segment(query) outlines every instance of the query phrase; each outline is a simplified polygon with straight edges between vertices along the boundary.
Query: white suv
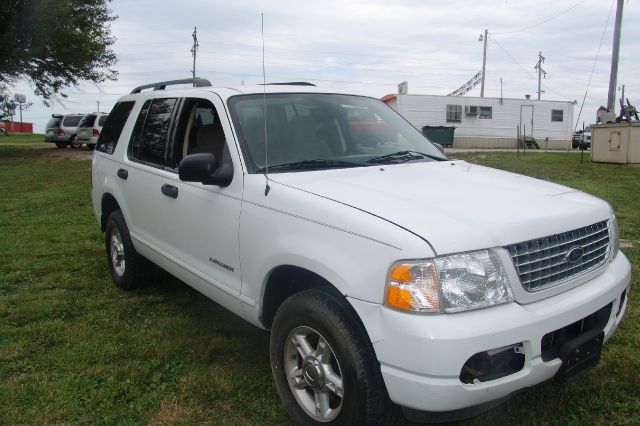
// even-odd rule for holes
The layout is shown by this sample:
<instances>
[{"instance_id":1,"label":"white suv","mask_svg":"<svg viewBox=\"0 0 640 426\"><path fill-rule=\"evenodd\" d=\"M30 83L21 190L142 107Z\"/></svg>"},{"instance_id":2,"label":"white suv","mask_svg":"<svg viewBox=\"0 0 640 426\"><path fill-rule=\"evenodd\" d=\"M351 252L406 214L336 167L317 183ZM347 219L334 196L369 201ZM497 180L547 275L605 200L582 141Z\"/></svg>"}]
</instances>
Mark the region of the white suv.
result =
<instances>
[{"instance_id":1,"label":"white suv","mask_svg":"<svg viewBox=\"0 0 640 426\"><path fill-rule=\"evenodd\" d=\"M112 280L126 290L145 283L151 261L254 325L271 330L270 355L276 388L293 421L303 424L373 424L389 422L398 404L412 420L450 420L471 416L545 380L570 380L598 362L603 342L613 334L625 314L631 271L627 258L618 249L618 233L615 215L608 203L576 190L540 180L449 159L397 113L377 99L332 92L301 84L230 88L212 87L198 78L195 88L164 91L165 86L185 80L142 86L118 101L100 134L92 165L92 196L95 213L105 235Z\"/></svg>"}]
</instances>

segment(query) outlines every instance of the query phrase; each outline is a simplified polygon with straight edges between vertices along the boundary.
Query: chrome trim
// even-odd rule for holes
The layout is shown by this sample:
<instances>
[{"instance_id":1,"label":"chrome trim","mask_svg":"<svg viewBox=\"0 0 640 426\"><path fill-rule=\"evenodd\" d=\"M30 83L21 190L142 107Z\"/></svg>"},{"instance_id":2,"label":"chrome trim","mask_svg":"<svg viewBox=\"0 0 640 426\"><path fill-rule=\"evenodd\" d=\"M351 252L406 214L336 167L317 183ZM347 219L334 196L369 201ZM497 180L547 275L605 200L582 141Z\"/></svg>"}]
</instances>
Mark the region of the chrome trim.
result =
<instances>
[{"instance_id":1,"label":"chrome trim","mask_svg":"<svg viewBox=\"0 0 640 426\"><path fill-rule=\"evenodd\" d=\"M524 290L528 292L536 292L567 283L598 269L606 263L609 257L610 247L610 224L607 219L587 226L561 233L512 244L504 247L509 253L520 282ZM568 252L577 247L583 248L584 252L580 259L570 263L566 257Z\"/></svg>"}]
</instances>

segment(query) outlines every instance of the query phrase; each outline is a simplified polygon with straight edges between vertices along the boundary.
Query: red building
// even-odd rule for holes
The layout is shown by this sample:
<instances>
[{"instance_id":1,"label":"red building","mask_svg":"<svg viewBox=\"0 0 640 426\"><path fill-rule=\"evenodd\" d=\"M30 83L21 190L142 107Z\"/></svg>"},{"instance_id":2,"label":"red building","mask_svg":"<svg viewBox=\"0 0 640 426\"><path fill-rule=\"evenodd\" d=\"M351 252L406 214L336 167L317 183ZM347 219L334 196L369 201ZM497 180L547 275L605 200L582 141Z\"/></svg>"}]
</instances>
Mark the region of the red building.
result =
<instances>
[{"instance_id":1,"label":"red building","mask_svg":"<svg viewBox=\"0 0 640 426\"><path fill-rule=\"evenodd\" d=\"M33 123L19 123L11 121L6 120L0 122L0 127L4 129L8 133L33 133Z\"/></svg>"}]
</instances>

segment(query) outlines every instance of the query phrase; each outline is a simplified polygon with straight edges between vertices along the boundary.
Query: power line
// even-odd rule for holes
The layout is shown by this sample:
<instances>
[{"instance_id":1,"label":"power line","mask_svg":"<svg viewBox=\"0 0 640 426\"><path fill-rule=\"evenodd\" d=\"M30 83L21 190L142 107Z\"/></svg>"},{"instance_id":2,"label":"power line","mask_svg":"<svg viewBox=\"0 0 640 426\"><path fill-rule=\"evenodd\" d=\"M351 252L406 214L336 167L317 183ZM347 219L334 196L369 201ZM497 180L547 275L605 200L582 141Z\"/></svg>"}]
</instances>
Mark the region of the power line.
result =
<instances>
[{"instance_id":1,"label":"power line","mask_svg":"<svg viewBox=\"0 0 640 426\"><path fill-rule=\"evenodd\" d=\"M497 44L498 46L511 60L513 62L520 67L523 72L530 78L536 78L536 74L533 72L527 69L519 62L499 43L496 38L492 37L491 40ZM565 99L569 99L571 98L559 92L551 87L547 84L543 84L542 87L559 96Z\"/></svg>"},{"instance_id":2,"label":"power line","mask_svg":"<svg viewBox=\"0 0 640 426\"><path fill-rule=\"evenodd\" d=\"M581 0L572 6L548 18L543 19L543 20L525 27L513 30L501 32L492 32L493 36L494 35L510 34L527 30L538 26L548 22L572 10L587 0Z\"/></svg>"},{"instance_id":3,"label":"power line","mask_svg":"<svg viewBox=\"0 0 640 426\"><path fill-rule=\"evenodd\" d=\"M536 74L528 70L513 57L497 40L493 35L494 34L489 34L493 36L491 38L502 51L517 65L522 69L524 73L528 75L530 77L532 77Z\"/></svg>"}]
</instances>

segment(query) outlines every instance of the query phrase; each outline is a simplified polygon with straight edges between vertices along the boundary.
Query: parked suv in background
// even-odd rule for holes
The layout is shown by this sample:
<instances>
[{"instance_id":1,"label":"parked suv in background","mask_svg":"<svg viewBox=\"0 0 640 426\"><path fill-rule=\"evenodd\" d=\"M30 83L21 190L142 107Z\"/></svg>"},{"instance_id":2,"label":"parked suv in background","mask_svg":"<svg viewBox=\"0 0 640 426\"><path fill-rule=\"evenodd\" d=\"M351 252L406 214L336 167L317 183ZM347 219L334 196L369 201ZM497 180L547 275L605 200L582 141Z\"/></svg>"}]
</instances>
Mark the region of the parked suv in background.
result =
<instances>
[{"instance_id":1,"label":"parked suv in background","mask_svg":"<svg viewBox=\"0 0 640 426\"><path fill-rule=\"evenodd\" d=\"M90 150L94 149L103 126L109 114L106 113L95 112L84 116L80 122L77 129L77 142L88 145L86 147Z\"/></svg>"},{"instance_id":2,"label":"parked suv in background","mask_svg":"<svg viewBox=\"0 0 640 426\"><path fill-rule=\"evenodd\" d=\"M587 126L584 130L580 136L580 139L578 147L581 149L590 149L591 147L591 137L592 135L591 126Z\"/></svg>"},{"instance_id":3,"label":"parked suv in background","mask_svg":"<svg viewBox=\"0 0 640 426\"><path fill-rule=\"evenodd\" d=\"M540 180L447 158L404 118L379 100L297 84L213 88L204 80L189 79L141 86L115 104L100 135L92 163L92 199L96 218L104 234L111 279L122 289L132 289L149 281L152 262L256 326L271 330L270 357L275 386L291 418L298 424L378 424L392 421L395 403L413 420L456 419L475 414L515 394L550 379L569 381L599 362L603 343L615 332L626 310L632 268L619 246L616 216L608 203L580 191ZM187 82L203 87L165 91L165 86ZM371 137L373 129L384 129L379 138Z\"/></svg>"},{"instance_id":4,"label":"parked suv in background","mask_svg":"<svg viewBox=\"0 0 640 426\"><path fill-rule=\"evenodd\" d=\"M65 148L69 145L73 148L79 148L82 144L76 140L77 127L84 115L85 114L65 114L67 115L52 114L52 118L48 121L45 132L45 142L55 143L58 148Z\"/></svg>"}]
</instances>

